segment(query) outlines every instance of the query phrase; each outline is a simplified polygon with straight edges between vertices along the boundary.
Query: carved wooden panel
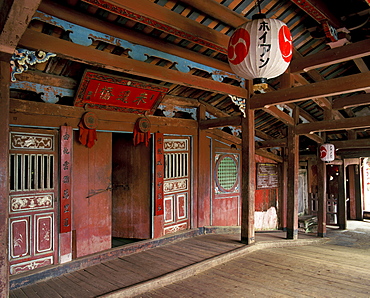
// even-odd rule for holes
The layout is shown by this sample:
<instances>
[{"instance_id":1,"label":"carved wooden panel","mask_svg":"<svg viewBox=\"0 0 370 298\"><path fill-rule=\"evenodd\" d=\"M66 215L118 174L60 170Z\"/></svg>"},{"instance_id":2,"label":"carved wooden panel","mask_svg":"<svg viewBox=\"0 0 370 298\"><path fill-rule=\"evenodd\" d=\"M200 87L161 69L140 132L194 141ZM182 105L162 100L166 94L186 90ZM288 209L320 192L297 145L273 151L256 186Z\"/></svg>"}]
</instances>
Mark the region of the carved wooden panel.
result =
<instances>
[{"instance_id":1,"label":"carved wooden panel","mask_svg":"<svg viewBox=\"0 0 370 298\"><path fill-rule=\"evenodd\" d=\"M165 215L164 219L165 223L172 223L174 220L174 196L172 195L170 196L166 196L164 199L164 215Z\"/></svg>"},{"instance_id":2,"label":"carved wooden panel","mask_svg":"<svg viewBox=\"0 0 370 298\"><path fill-rule=\"evenodd\" d=\"M48 265L49 265L53 264L53 260L54 260L53 256L48 256L50 257L40 258L35 260L18 263L10 266L10 273L12 274L16 274L25 272L31 270Z\"/></svg>"},{"instance_id":3,"label":"carved wooden panel","mask_svg":"<svg viewBox=\"0 0 370 298\"><path fill-rule=\"evenodd\" d=\"M36 238L35 236L36 244L36 249L35 253L37 254L50 251L53 249L53 224L54 222L53 217L54 219L53 213L48 213L50 214L43 214L37 215L35 216L36 232Z\"/></svg>"},{"instance_id":4,"label":"carved wooden panel","mask_svg":"<svg viewBox=\"0 0 370 298\"><path fill-rule=\"evenodd\" d=\"M30 255L30 216L24 216L26 217L10 218L10 255L11 259L25 257Z\"/></svg>"},{"instance_id":5,"label":"carved wooden panel","mask_svg":"<svg viewBox=\"0 0 370 298\"><path fill-rule=\"evenodd\" d=\"M47 209L52 209L54 206L54 197L53 193L48 193L50 194L28 195L11 195L10 198L10 213L15 212L25 212L34 210Z\"/></svg>"},{"instance_id":6,"label":"carved wooden panel","mask_svg":"<svg viewBox=\"0 0 370 298\"><path fill-rule=\"evenodd\" d=\"M186 193L184 194L179 194L176 196L177 200L177 218L178 220L182 220L187 218L187 213L188 207L187 209L188 204L187 199L187 195Z\"/></svg>"},{"instance_id":7,"label":"carved wooden panel","mask_svg":"<svg viewBox=\"0 0 370 298\"><path fill-rule=\"evenodd\" d=\"M10 183L9 208L9 244L10 274L17 274L43 266L53 264L57 257L57 235L55 231L55 214L58 203L58 196L56 191L58 162L57 153L55 144L57 135L57 131L38 130L18 128L13 128L9 135L11 141L9 159Z\"/></svg>"},{"instance_id":8,"label":"carved wooden panel","mask_svg":"<svg viewBox=\"0 0 370 298\"><path fill-rule=\"evenodd\" d=\"M189 203L191 179L189 168L190 168L190 138L184 137L169 137L164 139L164 150L165 154L164 158L165 164L164 174L163 191L165 196L164 201L164 210L165 214L164 221L164 230L165 234L175 232L179 230L188 229L190 224L189 211L190 201Z\"/></svg>"}]
</instances>

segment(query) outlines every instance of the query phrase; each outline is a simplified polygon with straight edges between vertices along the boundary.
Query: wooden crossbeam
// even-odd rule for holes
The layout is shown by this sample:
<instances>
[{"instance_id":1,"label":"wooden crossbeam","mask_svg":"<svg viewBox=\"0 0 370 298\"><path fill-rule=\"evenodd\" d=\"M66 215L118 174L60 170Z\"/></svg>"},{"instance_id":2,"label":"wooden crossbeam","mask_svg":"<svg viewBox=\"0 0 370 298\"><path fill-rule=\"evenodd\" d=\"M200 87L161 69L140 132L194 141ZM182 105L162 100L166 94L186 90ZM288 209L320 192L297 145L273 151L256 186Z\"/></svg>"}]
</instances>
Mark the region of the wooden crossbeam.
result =
<instances>
[{"instance_id":1,"label":"wooden crossbeam","mask_svg":"<svg viewBox=\"0 0 370 298\"><path fill-rule=\"evenodd\" d=\"M233 73L228 63L223 62L190 50L168 43L163 40L146 35L137 31L130 30L129 28L122 29L122 27L93 17L76 11L71 10L63 6L48 0L44 0L38 9L45 13L83 27L128 41L134 44L138 44L189 60L230 73Z\"/></svg>"},{"instance_id":2,"label":"wooden crossbeam","mask_svg":"<svg viewBox=\"0 0 370 298\"><path fill-rule=\"evenodd\" d=\"M111 5L108 6L102 5L99 1L89 0L83 0L83 1L109 11L114 13L144 24L151 27L160 29L160 30L172 35L188 40L194 43L199 44L223 53L227 53L227 46L229 37L197 22L191 20L179 14L147 0L107 0L105 1Z\"/></svg>"},{"instance_id":3,"label":"wooden crossbeam","mask_svg":"<svg viewBox=\"0 0 370 298\"><path fill-rule=\"evenodd\" d=\"M342 97L335 100L334 99L333 105L333 109L337 110L350 108L355 106L368 105L370 104L370 93L365 93L367 94L360 94L347 97Z\"/></svg>"},{"instance_id":4,"label":"wooden crossbeam","mask_svg":"<svg viewBox=\"0 0 370 298\"><path fill-rule=\"evenodd\" d=\"M221 127L230 126L240 126L241 124L241 116L233 116L231 117L226 117L214 119L204 120L199 121L199 128L201 129L205 129Z\"/></svg>"},{"instance_id":5,"label":"wooden crossbeam","mask_svg":"<svg viewBox=\"0 0 370 298\"><path fill-rule=\"evenodd\" d=\"M244 98L248 97L248 91L243 88L219 82L215 83L213 80L189 74L179 72L179 71L168 69L155 65L100 51L93 48L83 46L28 29L20 41L20 44L28 48L36 49L41 48L46 51L55 53L60 57L64 57L74 61L80 62L112 70L146 77L166 82L169 82L208 91L229 94Z\"/></svg>"},{"instance_id":6,"label":"wooden crossbeam","mask_svg":"<svg viewBox=\"0 0 370 298\"><path fill-rule=\"evenodd\" d=\"M365 39L365 40L350 44L340 47L328 50L305 56L301 58L295 59L291 62L290 69L291 73L302 72L306 72L310 70L346 61L367 56L370 55L370 39Z\"/></svg>"},{"instance_id":7,"label":"wooden crossbeam","mask_svg":"<svg viewBox=\"0 0 370 298\"><path fill-rule=\"evenodd\" d=\"M284 89L269 93L257 94L252 97L251 104L251 109L259 109L268 107L272 105L296 102L314 98L330 96L359 91L370 88L370 72L332 79L314 83L308 85L296 87L288 89Z\"/></svg>"},{"instance_id":8,"label":"wooden crossbeam","mask_svg":"<svg viewBox=\"0 0 370 298\"><path fill-rule=\"evenodd\" d=\"M354 140L336 141L331 141L331 142L335 147L337 149L355 149L366 148L370 149L370 143L369 139L356 139Z\"/></svg>"},{"instance_id":9,"label":"wooden crossbeam","mask_svg":"<svg viewBox=\"0 0 370 298\"><path fill-rule=\"evenodd\" d=\"M316 122L310 123L298 124L295 129L295 133L300 135L305 134L310 134L315 132L344 130L353 129L365 128L370 127L370 116L364 116L362 117L348 118L336 120L335 121L331 120Z\"/></svg>"}]
</instances>

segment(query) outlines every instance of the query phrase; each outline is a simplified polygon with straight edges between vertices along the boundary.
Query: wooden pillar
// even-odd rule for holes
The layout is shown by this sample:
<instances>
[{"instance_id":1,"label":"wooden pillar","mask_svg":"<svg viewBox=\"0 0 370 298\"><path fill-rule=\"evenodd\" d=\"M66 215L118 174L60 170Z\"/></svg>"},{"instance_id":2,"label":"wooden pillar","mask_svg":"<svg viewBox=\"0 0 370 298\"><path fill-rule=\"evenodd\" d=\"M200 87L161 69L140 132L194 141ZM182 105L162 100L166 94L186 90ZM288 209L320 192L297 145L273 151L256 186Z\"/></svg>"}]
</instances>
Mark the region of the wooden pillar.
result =
<instances>
[{"instance_id":1,"label":"wooden pillar","mask_svg":"<svg viewBox=\"0 0 370 298\"><path fill-rule=\"evenodd\" d=\"M326 163L322 161L319 157L318 159L317 166L317 172L318 178L317 176L318 184L318 213L317 211L318 225L317 236L320 237L326 237L326 233L327 229L326 230L327 212L327 180L326 167Z\"/></svg>"},{"instance_id":2,"label":"wooden pillar","mask_svg":"<svg viewBox=\"0 0 370 298\"><path fill-rule=\"evenodd\" d=\"M287 202L287 239L298 239L298 199L299 177L299 137L294 131L294 127L290 126L288 128L287 146L288 154L287 188L287 195L288 193ZM297 108L295 108L293 116L297 124L299 114Z\"/></svg>"},{"instance_id":3,"label":"wooden pillar","mask_svg":"<svg viewBox=\"0 0 370 298\"><path fill-rule=\"evenodd\" d=\"M282 148L284 159L283 163L280 164L280 176L279 199L279 229L286 231L287 227L287 186L286 188L287 182L287 172L288 168L287 155L286 156L287 151L286 148Z\"/></svg>"},{"instance_id":4,"label":"wooden pillar","mask_svg":"<svg viewBox=\"0 0 370 298\"><path fill-rule=\"evenodd\" d=\"M339 229L341 229L345 230L347 227L347 209L346 202L345 189L346 179L345 170L345 166L344 164L339 166L339 178L341 182L342 183L339 183L338 191L338 195L337 218L337 223L339 227Z\"/></svg>"},{"instance_id":5,"label":"wooden pillar","mask_svg":"<svg viewBox=\"0 0 370 298\"><path fill-rule=\"evenodd\" d=\"M255 151L255 139L254 116L254 110L249 109L250 99L247 100L245 115L246 113L246 117L242 117L242 168L242 187L241 191L242 199L241 234L241 242L245 244L251 244L255 242L254 214L255 210L255 198L256 176Z\"/></svg>"},{"instance_id":6,"label":"wooden pillar","mask_svg":"<svg viewBox=\"0 0 370 298\"><path fill-rule=\"evenodd\" d=\"M197 186L208 185L213 181L208 178L212 174L209 171L210 166L206 167L205 164L205 160L210 160L210 154L209 139L207 141L206 130L199 129L199 124L198 127L198 149L197 174ZM196 227L200 227L204 226L211 225L211 213L210 204L211 196L210 191L211 187L202 187L201 189L198 187L197 198L197 205L195 205L197 210L197 216ZM206 119L206 108L204 104L200 104L197 110L197 116L198 122Z\"/></svg>"},{"instance_id":7,"label":"wooden pillar","mask_svg":"<svg viewBox=\"0 0 370 298\"><path fill-rule=\"evenodd\" d=\"M354 185L355 191L356 211L356 220L363 220L363 200L361 184L361 177L360 170L361 168L359 164L356 164L355 167L355 178Z\"/></svg>"},{"instance_id":8,"label":"wooden pillar","mask_svg":"<svg viewBox=\"0 0 370 298\"><path fill-rule=\"evenodd\" d=\"M9 281L8 248L8 216L9 176L8 166L9 154L9 101L10 63L9 65L10 55L8 61L0 61L0 141L0 216L0 297L8 297L9 293Z\"/></svg>"}]
</instances>

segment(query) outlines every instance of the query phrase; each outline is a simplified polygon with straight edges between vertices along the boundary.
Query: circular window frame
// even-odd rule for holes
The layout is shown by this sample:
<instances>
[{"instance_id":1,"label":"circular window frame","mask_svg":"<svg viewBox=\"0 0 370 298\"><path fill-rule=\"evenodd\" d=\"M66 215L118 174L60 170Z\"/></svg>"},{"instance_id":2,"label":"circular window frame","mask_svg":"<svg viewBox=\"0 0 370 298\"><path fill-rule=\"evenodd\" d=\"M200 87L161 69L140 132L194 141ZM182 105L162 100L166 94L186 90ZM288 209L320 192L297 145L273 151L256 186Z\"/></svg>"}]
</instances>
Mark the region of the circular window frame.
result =
<instances>
[{"instance_id":1,"label":"circular window frame","mask_svg":"<svg viewBox=\"0 0 370 298\"><path fill-rule=\"evenodd\" d=\"M223 154L222 156L221 154L217 161L215 167L214 177L215 179L216 185L221 192L228 193L234 193L239 184L239 164L238 160L234 155L230 154ZM222 186L219 180L218 173L221 162L226 158L230 158L234 161L236 168L236 177L235 182L231 188L227 189Z\"/></svg>"}]
</instances>

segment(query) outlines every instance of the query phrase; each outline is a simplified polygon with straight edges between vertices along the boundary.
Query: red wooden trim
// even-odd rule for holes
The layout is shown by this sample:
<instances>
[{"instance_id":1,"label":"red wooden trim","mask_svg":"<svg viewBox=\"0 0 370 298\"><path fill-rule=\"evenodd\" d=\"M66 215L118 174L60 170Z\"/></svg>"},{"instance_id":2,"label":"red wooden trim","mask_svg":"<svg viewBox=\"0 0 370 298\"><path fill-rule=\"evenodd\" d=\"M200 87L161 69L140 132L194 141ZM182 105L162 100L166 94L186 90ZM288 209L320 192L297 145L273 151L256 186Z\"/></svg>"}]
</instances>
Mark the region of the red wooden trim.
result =
<instances>
[{"instance_id":1,"label":"red wooden trim","mask_svg":"<svg viewBox=\"0 0 370 298\"><path fill-rule=\"evenodd\" d=\"M0 61L0 140L1 138L0 147L0 177L2 177L0 180L0 239L1 243L0 248L0 297L8 297L9 291L9 273L8 250L8 220L9 212L8 214L9 206L9 173L8 169L9 151L9 107L10 103L9 98L9 92L10 73L9 60L5 61Z\"/></svg>"},{"instance_id":2,"label":"red wooden trim","mask_svg":"<svg viewBox=\"0 0 370 298\"><path fill-rule=\"evenodd\" d=\"M60 131L60 195L60 233L65 233L71 231L71 197L72 193L71 184L71 178L72 156L72 127L68 126L61 126Z\"/></svg>"},{"instance_id":3,"label":"red wooden trim","mask_svg":"<svg viewBox=\"0 0 370 298\"><path fill-rule=\"evenodd\" d=\"M155 186L154 214L155 216L162 215L164 214L163 197L163 190L164 170L163 137L163 133L155 133Z\"/></svg>"}]
</instances>

